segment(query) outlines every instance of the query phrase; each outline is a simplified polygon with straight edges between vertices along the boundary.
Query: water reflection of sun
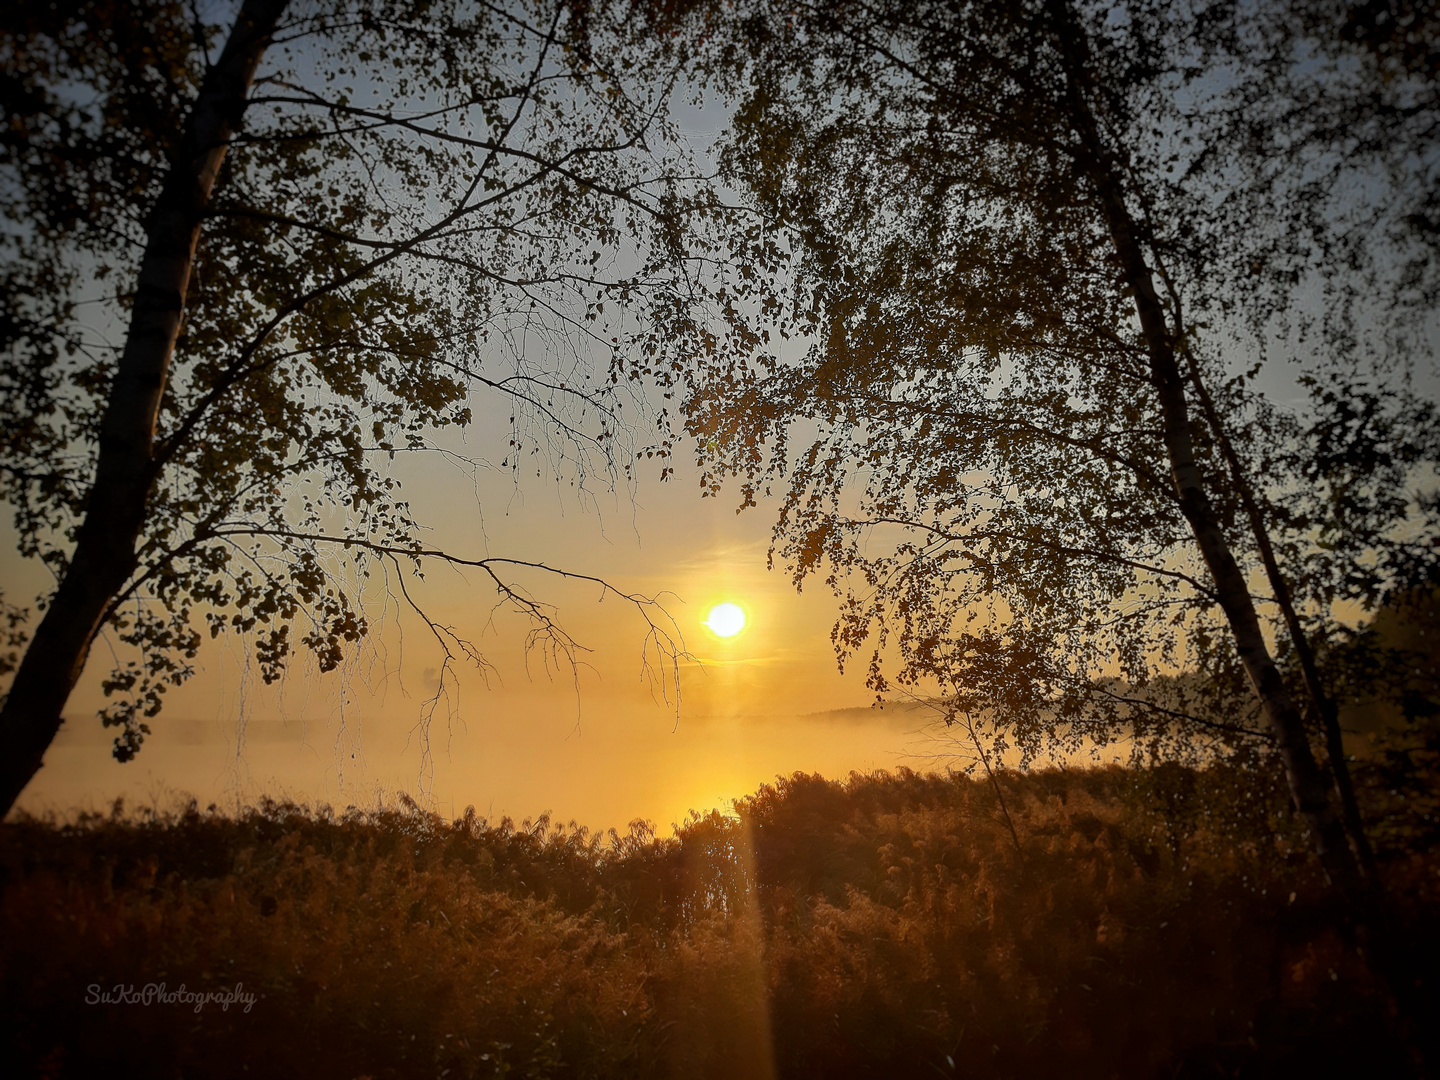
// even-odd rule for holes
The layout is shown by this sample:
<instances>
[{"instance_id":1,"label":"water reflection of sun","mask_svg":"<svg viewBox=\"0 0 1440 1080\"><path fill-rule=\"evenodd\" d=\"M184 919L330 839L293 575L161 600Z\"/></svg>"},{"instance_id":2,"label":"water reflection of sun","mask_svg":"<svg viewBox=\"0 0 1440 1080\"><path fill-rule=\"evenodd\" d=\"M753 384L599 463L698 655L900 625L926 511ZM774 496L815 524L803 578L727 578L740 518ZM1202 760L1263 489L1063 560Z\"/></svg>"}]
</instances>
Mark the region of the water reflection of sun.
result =
<instances>
[{"instance_id":1,"label":"water reflection of sun","mask_svg":"<svg viewBox=\"0 0 1440 1080\"><path fill-rule=\"evenodd\" d=\"M730 602L725 602L713 606L710 610L704 624L716 637L727 638L733 637L746 628L747 616L745 610L737 604Z\"/></svg>"}]
</instances>

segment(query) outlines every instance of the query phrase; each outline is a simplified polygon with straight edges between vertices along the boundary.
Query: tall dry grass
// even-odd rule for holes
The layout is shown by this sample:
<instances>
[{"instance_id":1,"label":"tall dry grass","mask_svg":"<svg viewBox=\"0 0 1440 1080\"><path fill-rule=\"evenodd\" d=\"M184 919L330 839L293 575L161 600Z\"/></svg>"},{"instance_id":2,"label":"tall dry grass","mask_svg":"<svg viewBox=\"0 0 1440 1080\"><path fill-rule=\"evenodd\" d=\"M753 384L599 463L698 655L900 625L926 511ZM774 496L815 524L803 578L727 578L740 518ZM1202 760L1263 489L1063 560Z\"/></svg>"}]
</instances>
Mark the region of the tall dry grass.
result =
<instances>
[{"instance_id":1,"label":"tall dry grass","mask_svg":"<svg viewBox=\"0 0 1440 1080\"><path fill-rule=\"evenodd\" d=\"M26 819L0 827L0 1054L23 1075L237 1077L1013 1077L1401 1075L1385 1004L1344 932L1282 797L1239 771L1168 768L1034 773L1002 777L1018 848L989 785L960 776L858 775L839 783L797 774L739 802L733 815L693 815L667 840L642 823L608 837L549 822L445 821L412 805L341 815L270 801L235 818L191 806L172 814L89 815L66 824ZM1437 859L1413 845L1384 852L1400 911L1418 951L1436 948ZM86 1004L87 986L156 983L205 990L240 985L259 996L252 1009Z\"/></svg>"}]
</instances>

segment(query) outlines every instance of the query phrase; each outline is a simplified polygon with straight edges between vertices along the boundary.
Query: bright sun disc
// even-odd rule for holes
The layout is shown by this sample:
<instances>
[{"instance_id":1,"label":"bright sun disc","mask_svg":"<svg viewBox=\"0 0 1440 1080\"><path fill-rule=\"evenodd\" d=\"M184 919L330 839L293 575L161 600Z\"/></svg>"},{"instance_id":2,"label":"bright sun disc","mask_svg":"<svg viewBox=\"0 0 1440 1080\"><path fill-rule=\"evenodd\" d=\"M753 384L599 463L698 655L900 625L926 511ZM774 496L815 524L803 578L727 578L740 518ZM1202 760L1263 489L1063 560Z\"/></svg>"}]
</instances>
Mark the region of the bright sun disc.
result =
<instances>
[{"instance_id":1,"label":"bright sun disc","mask_svg":"<svg viewBox=\"0 0 1440 1080\"><path fill-rule=\"evenodd\" d=\"M736 604L726 602L712 607L704 624L716 635L723 638L731 637L737 634L745 627L747 619L744 610Z\"/></svg>"}]
</instances>

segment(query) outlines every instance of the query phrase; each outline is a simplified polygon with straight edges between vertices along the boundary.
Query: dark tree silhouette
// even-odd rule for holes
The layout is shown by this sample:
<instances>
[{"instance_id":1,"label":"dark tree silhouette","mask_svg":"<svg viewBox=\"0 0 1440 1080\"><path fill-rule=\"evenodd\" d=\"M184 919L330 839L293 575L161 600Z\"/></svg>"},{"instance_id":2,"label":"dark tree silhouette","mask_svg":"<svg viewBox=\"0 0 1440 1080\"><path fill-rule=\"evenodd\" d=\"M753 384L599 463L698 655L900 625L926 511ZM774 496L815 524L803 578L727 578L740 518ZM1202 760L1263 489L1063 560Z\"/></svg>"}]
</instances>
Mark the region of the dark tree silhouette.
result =
<instances>
[{"instance_id":1,"label":"dark tree silhouette","mask_svg":"<svg viewBox=\"0 0 1440 1080\"><path fill-rule=\"evenodd\" d=\"M1376 928L1380 901L1320 659L1345 633L1337 606L1368 608L1436 576L1436 410L1404 381L1415 360L1430 362L1434 265L1422 219L1437 162L1435 102L1421 76L1377 69L1352 47L1316 50L1285 11L1226 5L1006 3L742 4L716 26L703 65L737 108L722 161L772 227L749 235L731 310L739 324L727 348L704 353L687 411L713 486L738 473L746 503L777 489L784 496L775 547L800 582L819 573L845 598L834 638L842 660L867 652L873 689L941 686L951 710L980 716L1000 749L1017 744L1025 754L1130 740L1136 755L1252 747L1278 763L1319 858L1359 925ZM1278 409L1256 384L1267 351L1298 355L1306 410ZM1366 124L1390 123L1389 140L1348 141L1331 121L1347 102ZM798 356L768 336L815 338Z\"/></svg>"},{"instance_id":2,"label":"dark tree silhouette","mask_svg":"<svg viewBox=\"0 0 1440 1080\"><path fill-rule=\"evenodd\" d=\"M448 454L435 433L471 424L475 393L496 393L511 406L508 469L558 469L583 484L623 482L631 456L621 415L627 311L684 283L686 268L671 240L685 197L674 164L649 148L665 146L663 43L650 50L646 77L622 80L611 64L627 11L547 0L507 3L243 0L227 27L209 25L185 3L19 2L0 23L5 113L0 188L4 209L0 375L0 475L25 555L41 559L57 576L0 710L0 813L8 809L39 766L98 633L110 629L129 650L106 683L118 759L135 755L167 688L186 679L205 629L252 634L259 671L270 683L303 645L328 672L369 628L359 593L377 572L408 602L403 577L439 560L480 569L506 604L533 619L532 642L565 659L577 648L521 576L561 572L527 560L464 557L427 546L388 466L399 455ZM624 596L643 617L645 658L664 679L676 645L665 613L643 596ZM427 618L443 653L442 692L456 659L485 660L472 644ZM12 648L24 646L20 612L9 609Z\"/></svg>"}]
</instances>

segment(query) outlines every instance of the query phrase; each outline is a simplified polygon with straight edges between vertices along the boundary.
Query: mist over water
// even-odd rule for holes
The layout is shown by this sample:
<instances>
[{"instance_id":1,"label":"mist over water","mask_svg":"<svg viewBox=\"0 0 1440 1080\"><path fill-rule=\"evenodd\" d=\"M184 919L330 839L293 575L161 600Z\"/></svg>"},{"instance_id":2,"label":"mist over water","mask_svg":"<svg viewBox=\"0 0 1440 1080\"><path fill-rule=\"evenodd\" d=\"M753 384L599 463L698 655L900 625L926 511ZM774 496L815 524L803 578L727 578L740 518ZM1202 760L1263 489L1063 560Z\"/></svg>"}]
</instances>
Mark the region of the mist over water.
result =
<instances>
[{"instance_id":1,"label":"mist over water","mask_svg":"<svg viewBox=\"0 0 1440 1080\"><path fill-rule=\"evenodd\" d=\"M675 717L658 707L636 713L604 708L586 709L577 727L573 711L557 701L520 724L510 714L472 717L447 740L437 732L431 805L442 814L459 814L472 804L483 817L535 818L542 814L600 829L624 828L635 818L652 820L664 833L691 810L728 809L731 801L796 770L840 779L852 772L932 767L932 717L922 707L853 708L813 713ZM411 726L399 717L346 727L329 720L249 720L237 748L238 722L167 718L137 761L121 766L110 757L110 735L91 718L68 723L20 805L30 813L104 810L118 796L131 806L169 807L185 796L231 808L267 796L343 806L372 806L417 790L418 746L404 746Z\"/></svg>"}]
</instances>

